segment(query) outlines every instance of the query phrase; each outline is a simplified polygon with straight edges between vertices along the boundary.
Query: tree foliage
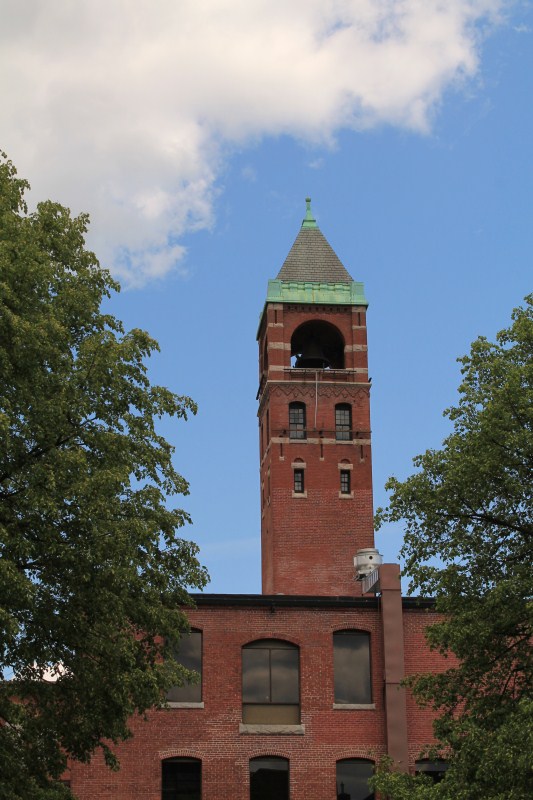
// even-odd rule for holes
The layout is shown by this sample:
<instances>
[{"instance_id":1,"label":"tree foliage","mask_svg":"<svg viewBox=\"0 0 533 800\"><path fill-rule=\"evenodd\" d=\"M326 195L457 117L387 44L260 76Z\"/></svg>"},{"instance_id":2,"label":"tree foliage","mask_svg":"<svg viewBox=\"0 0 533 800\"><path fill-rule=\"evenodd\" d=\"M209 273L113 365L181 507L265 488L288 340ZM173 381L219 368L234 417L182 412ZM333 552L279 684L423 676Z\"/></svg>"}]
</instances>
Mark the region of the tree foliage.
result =
<instances>
[{"instance_id":1,"label":"tree foliage","mask_svg":"<svg viewBox=\"0 0 533 800\"><path fill-rule=\"evenodd\" d=\"M470 354L462 359L462 379L459 404L445 412L454 425L441 450L430 450L413 460L417 471L403 483L391 478L386 486L392 493L387 510L378 512L378 520L404 521L406 530L403 550L405 573L412 578L411 591L434 596L444 619L427 630L430 647L457 656L460 661L442 674L416 676L409 681L418 701L438 711L434 729L441 751L451 762L444 781L433 788L417 789L414 779L382 771L376 784L391 798L453 798L457 800L523 800L533 797L533 659L532 654L533 614L533 517L533 294L522 308L514 309L511 327L499 333L494 344L481 337L473 343Z\"/></svg>"},{"instance_id":2,"label":"tree foliage","mask_svg":"<svg viewBox=\"0 0 533 800\"><path fill-rule=\"evenodd\" d=\"M158 346L143 330L124 331L120 321L101 311L102 301L119 288L84 245L88 216L71 217L68 210L53 202L41 202L34 213L28 213L24 200L27 183L17 178L13 165L3 156L0 160L0 664L0 767L3 799L60 797L62 789L47 780L60 777L67 756L87 761L96 748L103 748L110 764L114 759L109 745L128 737L127 717L159 703L165 688L185 677L172 660L163 660L167 639L176 640L188 626L182 608L188 604L187 587L203 588L207 575L196 559L197 547L176 535L189 515L166 504L170 496L188 493L187 483L172 466L172 446L156 432L156 420L166 414L180 419L196 411L193 401L149 382L144 361ZM44 679L47 670L55 671L55 683Z\"/></svg>"}]
</instances>

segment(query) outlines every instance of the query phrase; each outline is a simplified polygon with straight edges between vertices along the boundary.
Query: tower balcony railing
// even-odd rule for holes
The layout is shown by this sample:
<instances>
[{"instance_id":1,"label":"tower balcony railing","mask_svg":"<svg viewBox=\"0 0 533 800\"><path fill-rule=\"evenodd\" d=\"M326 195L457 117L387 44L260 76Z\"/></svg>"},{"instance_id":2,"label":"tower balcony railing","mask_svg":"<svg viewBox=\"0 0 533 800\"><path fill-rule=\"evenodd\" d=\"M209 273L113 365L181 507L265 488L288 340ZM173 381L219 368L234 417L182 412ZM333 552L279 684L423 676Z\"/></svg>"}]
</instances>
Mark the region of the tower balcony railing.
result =
<instances>
[{"instance_id":1,"label":"tower balcony railing","mask_svg":"<svg viewBox=\"0 0 533 800\"><path fill-rule=\"evenodd\" d=\"M348 368L350 369L333 369L285 367L282 372L271 373L269 377L268 372L264 372L261 378L257 396L258 399L264 390L267 380L276 380L278 375L283 375L282 380L295 380L305 383L323 383L328 382L361 383L366 384L369 382L366 376L363 379L363 374L360 369Z\"/></svg>"},{"instance_id":2,"label":"tower balcony railing","mask_svg":"<svg viewBox=\"0 0 533 800\"><path fill-rule=\"evenodd\" d=\"M371 432L359 430L341 431L334 429L315 428L309 425L305 430L291 431L290 427L273 429L271 431L272 436L278 438L285 438L291 441L304 441L309 438L315 438L334 439L338 442L353 442L359 444L363 440L368 441L371 437Z\"/></svg>"},{"instance_id":3,"label":"tower balcony railing","mask_svg":"<svg viewBox=\"0 0 533 800\"><path fill-rule=\"evenodd\" d=\"M362 373L357 369L322 369L305 367L303 368L292 367L283 369L284 375L306 382L314 382L318 379L319 382L353 382L355 377L360 377Z\"/></svg>"}]
</instances>

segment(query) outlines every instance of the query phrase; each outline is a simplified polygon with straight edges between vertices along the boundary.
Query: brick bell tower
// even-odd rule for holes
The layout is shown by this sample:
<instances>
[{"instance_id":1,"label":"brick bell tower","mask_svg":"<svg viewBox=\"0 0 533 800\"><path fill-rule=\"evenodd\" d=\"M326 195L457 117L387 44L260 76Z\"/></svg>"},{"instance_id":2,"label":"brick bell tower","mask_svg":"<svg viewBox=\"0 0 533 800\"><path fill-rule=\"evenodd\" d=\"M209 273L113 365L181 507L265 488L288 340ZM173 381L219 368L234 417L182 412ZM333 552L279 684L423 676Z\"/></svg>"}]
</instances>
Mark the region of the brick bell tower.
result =
<instances>
[{"instance_id":1,"label":"brick bell tower","mask_svg":"<svg viewBox=\"0 0 533 800\"><path fill-rule=\"evenodd\" d=\"M260 386L258 390L260 450L262 566L262 585L264 594L321 595L361 595L360 584L354 580L354 555L363 548L374 548L369 384L367 357L366 316L367 303L362 284L353 280L319 229L307 198L306 215L297 237L276 279L269 281L267 298L258 329Z\"/></svg>"}]
</instances>

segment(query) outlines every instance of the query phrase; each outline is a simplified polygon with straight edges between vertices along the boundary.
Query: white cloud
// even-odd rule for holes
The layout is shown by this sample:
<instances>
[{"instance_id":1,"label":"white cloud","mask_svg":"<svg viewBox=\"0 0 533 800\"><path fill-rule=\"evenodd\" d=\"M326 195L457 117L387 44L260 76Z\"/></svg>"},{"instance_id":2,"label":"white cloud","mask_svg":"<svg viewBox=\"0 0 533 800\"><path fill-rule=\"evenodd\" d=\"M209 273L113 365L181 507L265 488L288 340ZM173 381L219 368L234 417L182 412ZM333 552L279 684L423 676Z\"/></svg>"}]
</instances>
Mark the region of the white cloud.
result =
<instances>
[{"instance_id":1,"label":"white cloud","mask_svg":"<svg viewBox=\"0 0 533 800\"><path fill-rule=\"evenodd\" d=\"M327 144L341 127L366 128L383 123L425 132L445 89L474 75L478 69L481 23L496 22L505 0L193 0L79 0L74 4L63 0L0 0L0 144L32 184L35 197L52 197L78 211L89 210L92 220L92 245L121 278L138 285L181 264L185 251L177 242L185 232L212 225L212 202L225 144L255 141L262 136L284 133Z\"/></svg>"}]
</instances>

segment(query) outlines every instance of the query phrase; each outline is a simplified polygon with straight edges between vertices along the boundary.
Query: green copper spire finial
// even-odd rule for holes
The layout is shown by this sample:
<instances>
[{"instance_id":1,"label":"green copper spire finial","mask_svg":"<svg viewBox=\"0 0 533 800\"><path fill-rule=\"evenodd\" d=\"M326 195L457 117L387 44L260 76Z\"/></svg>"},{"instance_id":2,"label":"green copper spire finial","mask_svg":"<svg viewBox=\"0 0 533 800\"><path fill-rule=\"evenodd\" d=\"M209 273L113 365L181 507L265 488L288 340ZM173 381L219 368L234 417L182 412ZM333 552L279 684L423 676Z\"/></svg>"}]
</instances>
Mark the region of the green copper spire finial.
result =
<instances>
[{"instance_id":1,"label":"green copper spire finial","mask_svg":"<svg viewBox=\"0 0 533 800\"><path fill-rule=\"evenodd\" d=\"M318 228L316 220L313 216L311 209L311 198L307 196L306 201L306 215L302 223L302 228L305 229L314 228L314 229Z\"/></svg>"}]
</instances>

